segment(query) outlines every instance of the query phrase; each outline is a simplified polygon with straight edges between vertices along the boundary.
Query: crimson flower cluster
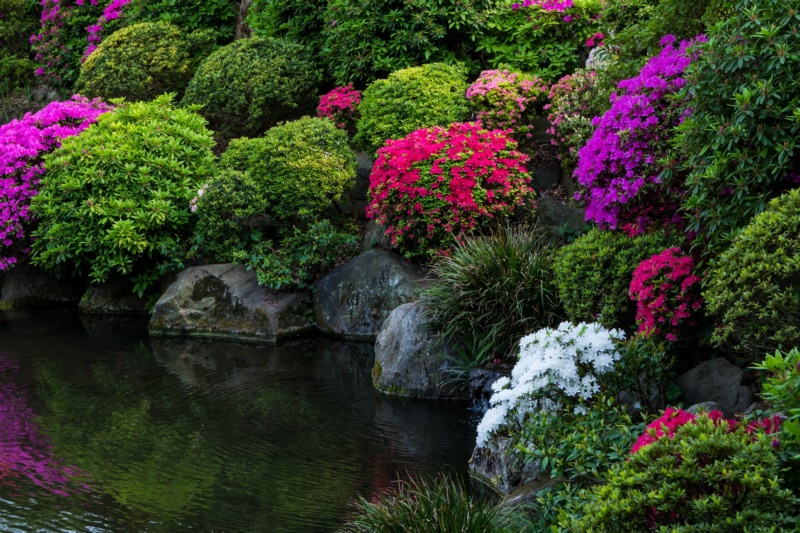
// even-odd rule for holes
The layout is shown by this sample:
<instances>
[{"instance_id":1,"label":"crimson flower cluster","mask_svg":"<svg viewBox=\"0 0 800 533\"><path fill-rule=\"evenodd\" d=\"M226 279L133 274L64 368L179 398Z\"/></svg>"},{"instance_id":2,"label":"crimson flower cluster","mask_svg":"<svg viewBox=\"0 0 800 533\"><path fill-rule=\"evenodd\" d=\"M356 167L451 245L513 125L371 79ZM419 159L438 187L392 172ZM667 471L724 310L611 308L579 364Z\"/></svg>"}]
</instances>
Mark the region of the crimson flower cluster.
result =
<instances>
[{"instance_id":1,"label":"crimson flower cluster","mask_svg":"<svg viewBox=\"0 0 800 533\"><path fill-rule=\"evenodd\" d=\"M619 92L611 95L611 108L601 117L594 118L593 124L596 128L591 138L579 152L575 176L585 190L577 196L585 202L587 220L592 220L602 227L614 229L620 226L630 226L636 234L654 222L668 224L675 221L675 212L683 195L683 189L661 181L662 172L672 166L664 161L674 126L680 123L684 115L680 103L670 97L686 83L682 75L694 58L686 50L693 42L684 40L676 48L674 36L667 36L662 41L662 51L647 62L637 77L621 81L618 85Z\"/></svg>"},{"instance_id":2,"label":"crimson flower cluster","mask_svg":"<svg viewBox=\"0 0 800 533\"><path fill-rule=\"evenodd\" d=\"M131 2L131 0L113 0L104 10L103 14L99 17L97 23L87 27L89 45L83 57L89 56L97 47L101 40L101 33L103 28L103 24L116 19L122 15L122 8ZM82 5L83 0L78 0L78 5ZM91 0L94 5L97 0Z\"/></svg>"},{"instance_id":3,"label":"crimson flower cluster","mask_svg":"<svg viewBox=\"0 0 800 533\"><path fill-rule=\"evenodd\" d=\"M676 341L682 328L697 323L693 319L702 302L700 294L701 279L692 273L695 265L692 257L683 255L679 248L673 246L641 262L634 272L629 291L629 297L637 303L636 321L639 325L639 332L649 335L659 335L670 341Z\"/></svg>"},{"instance_id":4,"label":"crimson flower cluster","mask_svg":"<svg viewBox=\"0 0 800 533\"><path fill-rule=\"evenodd\" d=\"M518 2L511 5L512 9L516 10L522 7L530 7L535 5L540 7L543 11L555 11L562 12L573 6L573 0L524 0L520 3Z\"/></svg>"},{"instance_id":5,"label":"crimson flower cluster","mask_svg":"<svg viewBox=\"0 0 800 533\"><path fill-rule=\"evenodd\" d=\"M340 128L344 129L352 135L355 133L355 124L358 120L359 116L358 107L361 101L361 92L354 89L352 84L335 88L321 97L317 110L317 116L321 118L329 118Z\"/></svg>"},{"instance_id":6,"label":"crimson flower cluster","mask_svg":"<svg viewBox=\"0 0 800 533\"><path fill-rule=\"evenodd\" d=\"M456 242L462 242L465 236L483 227L490 221L505 218L532 196L530 180L524 165L528 157L516 149L516 143L501 130L487 131L478 122L454 123L447 127L434 127L415 131L403 138L389 141L377 153L377 158L370 177L370 200L366 215L385 226L392 243L409 256L431 257L448 254L449 248Z\"/></svg>"},{"instance_id":7,"label":"crimson flower cluster","mask_svg":"<svg viewBox=\"0 0 800 533\"><path fill-rule=\"evenodd\" d=\"M670 407L665 410L663 415L648 425L643 433L632 446L631 455L663 437L673 438L677 428L696 421L697 416L678 408ZM768 435L776 434L781 430L782 418L776 415L771 417L750 422L745 428L748 433L754 437L761 431ZM717 425L724 423L729 427L728 431L734 431L740 423L736 420L725 419L722 412L718 410L714 410L705 415ZM772 447L779 447L779 442L776 438L772 440Z\"/></svg>"},{"instance_id":8,"label":"crimson flower cluster","mask_svg":"<svg viewBox=\"0 0 800 533\"><path fill-rule=\"evenodd\" d=\"M26 226L32 218L29 212L30 201L37 193L38 178L44 171L42 160L46 153L58 147L62 138L76 135L94 123L100 114L109 111L113 108L97 99L92 101L75 94L70 101L51 103L43 109L33 114L29 113L22 118L0 126L0 272L17 263L20 254L28 254Z\"/></svg>"}]
</instances>

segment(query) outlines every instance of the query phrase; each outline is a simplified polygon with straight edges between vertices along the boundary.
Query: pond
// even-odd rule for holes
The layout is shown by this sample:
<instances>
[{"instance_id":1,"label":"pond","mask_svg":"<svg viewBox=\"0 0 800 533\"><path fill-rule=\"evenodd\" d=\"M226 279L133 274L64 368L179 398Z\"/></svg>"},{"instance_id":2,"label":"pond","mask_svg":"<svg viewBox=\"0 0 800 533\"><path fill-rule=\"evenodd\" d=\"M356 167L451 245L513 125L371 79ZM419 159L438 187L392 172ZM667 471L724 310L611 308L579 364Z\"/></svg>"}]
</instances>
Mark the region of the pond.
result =
<instances>
[{"instance_id":1,"label":"pond","mask_svg":"<svg viewBox=\"0 0 800 533\"><path fill-rule=\"evenodd\" d=\"M346 343L322 338L297 339L276 347L203 340L148 338L145 323L135 320L106 321L78 316L75 312L0 311L0 531L217 531L316 532L335 531L351 510L351 501L358 495L369 497L414 473L432 475L442 471L463 476L475 438L476 416L461 403L389 399L374 392L371 384L372 348L369 344Z\"/></svg>"}]
</instances>

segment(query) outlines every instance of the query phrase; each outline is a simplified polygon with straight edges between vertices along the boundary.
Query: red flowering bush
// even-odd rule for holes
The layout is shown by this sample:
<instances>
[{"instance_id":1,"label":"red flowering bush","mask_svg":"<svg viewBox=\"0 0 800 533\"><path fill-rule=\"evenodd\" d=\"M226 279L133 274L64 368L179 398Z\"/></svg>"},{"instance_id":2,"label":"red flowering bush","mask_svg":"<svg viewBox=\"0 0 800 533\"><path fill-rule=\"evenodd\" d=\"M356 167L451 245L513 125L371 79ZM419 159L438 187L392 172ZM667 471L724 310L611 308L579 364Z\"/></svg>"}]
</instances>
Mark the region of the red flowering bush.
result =
<instances>
[{"instance_id":1,"label":"red flowering bush","mask_svg":"<svg viewBox=\"0 0 800 533\"><path fill-rule=\"evenodd\" d=\"M511 130L517 141L532 136L533 126L532 121L541 105L547 94L547 84L537 76L501 70L489 70L481 73L478 79L467 89L466 96L472 106L477 112L477 117L487 129Z\"/></svg>"},{"instance_id":2,"label":"red flowering bush","mask_svg":"<svg viewBox=\"0 0 800 533\"><path fill-rule=\"evenodd\" d=\"M317 109L317 116L321 118L329 118L335 123L337 127L341 128L348 132L351 136L355 134L355 125L360 116L358 111L358 107L361 101L361 93L353 88L352 84L342 87L337 87L320 98L320 102Z\"/></svg>"},{"instance_id":3,"label":"red flowering bush","mask_svg":"<svg viewBox=\"0 0 800 533\"><path fill-rule=\"evenodd\" d=\"M672 247L641 262L633 274L628 296L637 303L636 320L641 334L662 336L671 341L676 341L680 330L685 326L691 326L696 323L693 317L702 304L700 293L700 278L692 273L695 264L691 257L683 255L678 247Z\"/></svg>"},{"instance_id":4,"label":"red flowering bush","mask_svg":"<svg viewBox=\"0 0 800 533\"><path fill-rule=\"evenodd\" d=\"M464 242L464 236L486 226L489 221L506 218L531 197L530 179L524 166L528 157L516 150L516 143L500 130L487 131L477 123L452 123L448 128L436 127L414 131L402 139L390 140L377 153L377 158L370 177L370 202L367 208L367 216L386 226L391 242L408 256L432 257L436 255L447 255L449 247L455 242Z\"/></svg>"}]
</instances>

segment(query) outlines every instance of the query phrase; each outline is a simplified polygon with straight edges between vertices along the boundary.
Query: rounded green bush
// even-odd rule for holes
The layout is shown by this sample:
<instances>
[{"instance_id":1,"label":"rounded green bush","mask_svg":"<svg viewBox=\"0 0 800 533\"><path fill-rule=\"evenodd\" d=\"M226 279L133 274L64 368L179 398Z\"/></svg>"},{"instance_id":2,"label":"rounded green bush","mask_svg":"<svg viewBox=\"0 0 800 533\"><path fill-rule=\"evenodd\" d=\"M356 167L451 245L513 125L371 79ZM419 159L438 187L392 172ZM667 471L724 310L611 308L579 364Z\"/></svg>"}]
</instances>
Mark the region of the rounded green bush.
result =
<instances>
[{"instance_id":1,"label":"rounded green bush","mask_svg":"<svg viewBox=\"0 0 800 533\"><path fill-rule=\"evenodd\" d=\"M89 276L93 283L105 282L113 273L134 280L136 292L141 293L158 279L159 275L174 263L181 240L191 235L189 204L199 187L209 179L213 170L212 137L203 118L191 109L175 109L171 95L163 95L151 102L126 103L99 117L98 122L78 136L63 139L61 147L47 156L38 194L32 201L31 210L40 225L33 233L32 262L48 270Z\"/></svg>"},{"instance_id":2,"label":"rounded green bush","mask_svg":"<svg viewBox=\"0 0 800 533\"><path fill-rule=\"evenodd\" d=\"M209 121L213 129L231 137L246 135L259 135L279 122L298 118L313 111L318 101L316 87L320 80L320 74L306 50L300 45L287 40L258 37L236 41L215 51L201 64L186 90L183 104L198 104L203 106L201 112Z\"/></svg>"},{"instance_id":3,"label":"rounded green bush","mask_svg":"<svg viewBox=\"0 0 800 533\"><path fill-rule=\"evenodd\" d=\"M466 95L468 86L465 69L461 66L454 66L441 63L434 63L393 72L388 78L375 81L363 92L360 108L361 118L357 124L357 133L354 140L363 149L374 154L388 139L399 139L416 130L436 126L446 126L454 122L464 122L470 118L470 110Z\"/></svg>"},{"instance_id":4,"label":"rounded green bush","mask_svg":"<svg viewBox=\"0 0 800 533\"><path fill-rule=\"evenodd\" d=\"M620 328L631 332L635 327L636 306L628 294L633 272L642 261L678 243L678 237L672 237L660 232L631 238L621 233L594 229L557 251L553 266L558 291L568 318L574 322L597 321L607 328Z\"/></svg>"},{"instance_id":5,"label":"rounded green bush","mask_svg":"<svg viewBox=\"0 0 800 533\"><path fill-rule=\"evenodd\" d=\"M163 93L172 92L182 94L198 65L214 44L214 38L210 32L200 31L187 34L176 26L163 22L144 22L120 29L103 40L96 50L88 56L80 69L80 74L76 83L76 90L85 96L92 97L116 98L121 97L134 101L150 100Z\"/></svg>"},{"instance_id":6,"label":"rounded green bush","mask_svg":"<svg viewBox=\"0 0 800 533\"><path fill-rule=\"evenodd\" d=\"M304 117L296 121L272 128L263 137L234 139L220 161L222 168L249 171L260 195L267 204L266 215L273 219L284 220L298 215L302 210L318 213L330 205L332 201L340 198L355 181L355 155L348 145L347 134L328 119Z\"/></svg>"},{"instance_id":7,"label":"rounded green bush","mask_svg":"<svg viewBox=\"0 0 800 533\"><path fill-rule=\"evenodd\" d=\"M772 353L780 344L787 348L800 345L800 189L795 189L769 203L764 212L757 216L736 236L732 245L723 253L712 267L707 278L704 295L709 310L717 319L718 327L714 334L715 340L752 353L755 358L760 358L764 352Z\"/></svg>"}]
</instances>

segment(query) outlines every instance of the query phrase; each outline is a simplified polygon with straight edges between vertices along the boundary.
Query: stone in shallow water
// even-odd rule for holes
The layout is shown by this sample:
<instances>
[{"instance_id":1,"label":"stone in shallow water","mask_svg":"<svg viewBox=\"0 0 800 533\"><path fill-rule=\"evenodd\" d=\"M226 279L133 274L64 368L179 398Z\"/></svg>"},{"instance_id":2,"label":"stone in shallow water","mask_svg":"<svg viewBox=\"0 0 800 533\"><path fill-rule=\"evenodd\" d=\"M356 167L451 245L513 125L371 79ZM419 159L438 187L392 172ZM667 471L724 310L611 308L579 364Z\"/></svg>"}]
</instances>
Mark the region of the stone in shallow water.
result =
<instances>
[{"instance_id":1,"label":"stone in shallow water","mask_svg":"<svg viewBox=\"0 0 800 533\"><path fill-rule=\"evenodd\" d=\"M133 293L131 284L116 280L97 285L91 285L83 296L79 304L79 308L83 313L95 315L147 314L148 310L145 300Z\"/></svg>"},{"instance_id":2,"label":"stone in shallow water","mask_svg":"<svg viewBox=\"0 0 800 533\"><path fill-rule=\"evenodd\" d=\"M258 285L255 273L242 265L219 264L193 267L181 272L155 305L149 327L151 334L167 334L259 340L271 342L311 329L312 325L308 318L308 294L304 292L274 292Z\"/></svg>"}]
</instances>

